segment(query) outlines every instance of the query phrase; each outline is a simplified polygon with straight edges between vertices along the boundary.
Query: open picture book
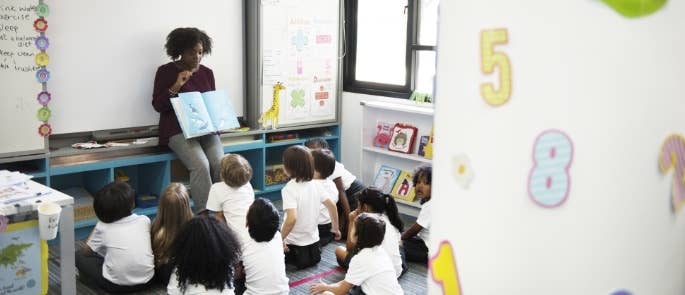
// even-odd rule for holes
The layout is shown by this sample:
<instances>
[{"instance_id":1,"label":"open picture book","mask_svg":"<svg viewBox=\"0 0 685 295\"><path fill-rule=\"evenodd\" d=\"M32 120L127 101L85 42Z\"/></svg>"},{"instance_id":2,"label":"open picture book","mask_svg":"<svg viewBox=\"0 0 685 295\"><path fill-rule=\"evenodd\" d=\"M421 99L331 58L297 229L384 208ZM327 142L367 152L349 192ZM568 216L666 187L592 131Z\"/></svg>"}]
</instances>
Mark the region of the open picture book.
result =
<instances>
[{"instance_id":1,"label":"open picture book","mask_svg":"<svg viewBox=\"0 0 685 295\"><path fill-rule=\"evenodd\" d=\"M240 127L235 111L226 91L222 90L215 90L202 93L198 92L189 92L179 93L177 97L170 99L184 136L187 139L197 137L216 132L226 131Z\"/></svg>"}]
</instances>

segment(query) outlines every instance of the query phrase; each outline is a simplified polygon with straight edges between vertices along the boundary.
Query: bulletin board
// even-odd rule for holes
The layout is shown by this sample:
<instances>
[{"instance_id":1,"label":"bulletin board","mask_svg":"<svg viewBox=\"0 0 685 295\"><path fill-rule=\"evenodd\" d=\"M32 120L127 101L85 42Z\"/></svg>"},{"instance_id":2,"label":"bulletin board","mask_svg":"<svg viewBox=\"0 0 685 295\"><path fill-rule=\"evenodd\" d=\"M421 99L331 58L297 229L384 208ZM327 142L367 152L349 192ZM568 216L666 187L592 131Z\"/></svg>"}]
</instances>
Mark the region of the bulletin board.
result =
<instances>
[{"instance_id":1,"label":"bulletin board","mask_svg":"<svg viewBox=\"0 0 685 295\"><path fill-rule=\"evenodd\" d=\"M254 85L254 95L258 96L258 105L254 108L260 113L255 113L253 117L257 117L274 106L274 84L281 81L287 89L278 91L279 126L296 125L303 125L320 122L337 121L338 101L340 94L340 64L342 57L340 50L340 16L341 12L339 0L264 0L254 4L254 16L257 20L253 23L248 19L248 26L257 26L254 30L248 29L248 33L253 32L251 38L260 54L256 59L254 74L258 81ZM252 66L248 58L248 67Z\"/></svg>"}]
</instances>

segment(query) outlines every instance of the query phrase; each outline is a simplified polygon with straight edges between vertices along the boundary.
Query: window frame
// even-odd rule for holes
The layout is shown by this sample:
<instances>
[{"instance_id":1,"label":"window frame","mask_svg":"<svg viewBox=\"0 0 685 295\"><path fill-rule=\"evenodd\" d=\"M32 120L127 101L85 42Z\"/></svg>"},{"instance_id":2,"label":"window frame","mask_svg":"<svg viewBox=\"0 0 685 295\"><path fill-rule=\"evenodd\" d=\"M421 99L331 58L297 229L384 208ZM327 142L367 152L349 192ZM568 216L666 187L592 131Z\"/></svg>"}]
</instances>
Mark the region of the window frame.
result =
<instances>
[{"instance_id":1,"label":"window frame","mask_svg":"<svg viewBox=\"0 0 685 295\"><path fill-rule=\"evenodd\" d=\"M404 85L399 85L362 81L356 80L357 17L358 5L358 0L346 0L344 6L345 7L344 38L345 53L343 65L343 91L365 94L408 99L415 88L417 79L418 55L418 51L436 51L436 46L418 44L418 38L420 22L420 9L419 0L407 0L406 10L407 18L405 57L405 81Z\"/></svg>"}]
</instances>

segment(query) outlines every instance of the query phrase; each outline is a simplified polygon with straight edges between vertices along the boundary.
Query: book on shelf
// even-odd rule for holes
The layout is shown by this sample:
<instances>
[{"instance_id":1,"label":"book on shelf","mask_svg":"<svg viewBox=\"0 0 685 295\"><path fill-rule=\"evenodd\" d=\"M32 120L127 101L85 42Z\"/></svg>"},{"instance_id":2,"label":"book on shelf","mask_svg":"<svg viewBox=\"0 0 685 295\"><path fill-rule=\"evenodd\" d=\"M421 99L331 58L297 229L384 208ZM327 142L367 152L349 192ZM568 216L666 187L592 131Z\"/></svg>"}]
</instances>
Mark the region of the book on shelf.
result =
<instances>
[{"instance_id":1,"label":"book on shelf","mask_svg":"<svg viewBox=\"0 0 685 295\"><path fill-rule=\"evenodd\" d=\"M415 192L414 185L412 179L412 173L405 171L401 171L400 175L399 175L391 192L390 195L397 199L400 199L409 202L413 202L415 196Z\"/></svg>"},{"instance_id":2,"label":"book on shelf","mask_svg":"<svg viewBox=\"0 0 685 295\"><path fill-rule=\"evenodd\" d=\"M428 143L429 143L430 137L428 136L421 136L419 141L419 145L417 154L422 157L425 157L425 148Z\"/></svg>"},{"instance_id":3,"label":"book on shelf","mask_svg":"<svg viewBox=\"0 0 685 295\"><path fill-rule=\"evenodd\" d=\"M414 143L418 129L413 126L408 124L396 123L392 129L392 137L388 146L388 150L403 153L412 154L413 152Z\"/></svg>"},{"instance_id":4,"label":"book on shelf","mask_svg":"<svg viewBox=\"0 0 685 295\"><path fill-rule=\"evenodd\" d=\"M375 187L382 191L385 194L389 194L391 191L395 183L401 172L401 170L396 168L391 167L386 165L381 165L381 167L379 168L374 180L373 185Z\"/></svg>"},{"instance_id":5,"label":"book on shelf","mask_svg":"<svg viewBox=\"0 0 685 295\"><path fill-rule=\"evenodd\" d=\"M377 131L374 137L373 142L373 147L383 148L387 148L390 142L392 135L391 131L392 125L389 123L381 121L377 121L376 127Z\"/></svg>"},{"instance_id":6,"label":"book on shelf","mask_svg":"<svg viewBox=\"0 0 685 295\"><path fill-rule=\"evenodd\" d=\"M177 97L171 99L171 103L176 114L179 123L186 139L197 137L217 132L223 132L240 127L235 111L226 91L222 90L203 92L189 92L179 93Z\"/></svg>"}]
</instances>

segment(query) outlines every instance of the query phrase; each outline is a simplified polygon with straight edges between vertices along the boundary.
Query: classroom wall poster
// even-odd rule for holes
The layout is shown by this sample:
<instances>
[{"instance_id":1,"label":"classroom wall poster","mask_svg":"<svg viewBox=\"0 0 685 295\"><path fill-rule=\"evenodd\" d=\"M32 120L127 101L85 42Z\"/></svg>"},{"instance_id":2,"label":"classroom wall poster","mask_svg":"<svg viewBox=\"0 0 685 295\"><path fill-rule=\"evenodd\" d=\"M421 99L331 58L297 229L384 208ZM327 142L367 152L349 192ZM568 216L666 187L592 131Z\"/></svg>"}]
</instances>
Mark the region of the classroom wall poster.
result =
<instances>
[{"instance_id":1,"label":"classroom wall poster","mask_svg":"<svg viewBox=\"0 0 685 295\"><path fill-rule=\"evenodd\" d=\"M48 249L46 241L40 239L37 220L18 223L9 225L6 232L0 233L0 295L11 294L27 295L46 294L48 285L48 271L47 267Z\"/></svg>"}]
</instances>

